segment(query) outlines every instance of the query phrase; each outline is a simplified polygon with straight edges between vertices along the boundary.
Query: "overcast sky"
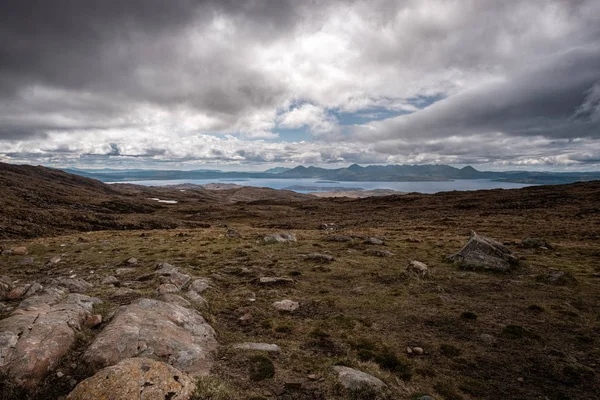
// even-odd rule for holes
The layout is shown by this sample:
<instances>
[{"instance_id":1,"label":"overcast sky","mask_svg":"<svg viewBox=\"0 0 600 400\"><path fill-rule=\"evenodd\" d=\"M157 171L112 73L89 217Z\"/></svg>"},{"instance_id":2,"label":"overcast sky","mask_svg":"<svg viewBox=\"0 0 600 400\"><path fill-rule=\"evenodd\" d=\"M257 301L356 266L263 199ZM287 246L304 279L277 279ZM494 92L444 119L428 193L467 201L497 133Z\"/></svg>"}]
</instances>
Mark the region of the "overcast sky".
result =
<instances>
[{"instance_id":1,"label":"overcast sky","mask_svg":"<svg viewBox=\"0 0 600 400\"><path fill-rule=\"evenodd\" d=\"M262 169L273 166L375 164L467 164L486 169L600 169L600 0L541 0L511 1L483 0L370 0L366 1L232 0L197 1L131 0L60 0L44 1L16 0L0 2L0 161L61 166L187 168L217 166L226 169Z\"/></svg>"}]
</instances>

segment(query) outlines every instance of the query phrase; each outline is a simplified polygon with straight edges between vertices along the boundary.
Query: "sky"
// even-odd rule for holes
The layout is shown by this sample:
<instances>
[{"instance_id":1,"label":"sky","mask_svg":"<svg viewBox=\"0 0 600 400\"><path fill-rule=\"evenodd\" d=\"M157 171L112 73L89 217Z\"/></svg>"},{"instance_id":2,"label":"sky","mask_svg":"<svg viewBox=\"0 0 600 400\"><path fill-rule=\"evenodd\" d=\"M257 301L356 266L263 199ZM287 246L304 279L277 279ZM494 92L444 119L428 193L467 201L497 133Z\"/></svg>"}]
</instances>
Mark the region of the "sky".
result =
<instances>
[{"instance_id":1,"label":"sky","mask_svg":"<svg viewBox=\"0 0 600 400\"><path fill-rule=\"evenodd\" d=\"M51 1L5 0L0 3L0 162L39 164L57 167L191 169L206 167L234 170L259 170L276 166L316 165L334 168L355 164L437 164L466 165L493 170L600 170L600 0L356 0L200 0L55 0Z\"/></svg>"}]
</instances>

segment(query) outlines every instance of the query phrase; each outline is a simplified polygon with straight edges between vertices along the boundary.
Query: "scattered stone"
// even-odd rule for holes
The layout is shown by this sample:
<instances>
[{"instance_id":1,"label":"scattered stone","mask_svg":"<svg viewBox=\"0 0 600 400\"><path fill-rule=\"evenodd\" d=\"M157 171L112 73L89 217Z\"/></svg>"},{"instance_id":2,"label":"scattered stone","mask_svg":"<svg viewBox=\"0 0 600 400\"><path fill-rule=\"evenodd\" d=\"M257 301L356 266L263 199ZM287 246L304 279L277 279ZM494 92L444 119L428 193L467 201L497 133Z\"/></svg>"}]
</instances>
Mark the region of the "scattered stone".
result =
<instances>
[{"instance_id":1,"label":"scattered stone","mask_svg":"<svg viewBox=\"0 0 600 400\"><path fill-rule=\"evenodd\" d=\"M206 308L208 305L206 299L196 292L192 290L190 290L186 292L186 296L196 308Z\"/></svg>"},{"instance_id":2,"label":"scattered stone","mask_svg":"<svg viewBox=\"0 0 600 400\"><path fill-rule=\"evenodd\" d=\"M59 379L64 377L64 373L60 371L59 370L56 374L56 375Z\"/></svg>"},{"instance_id":3,"label":"scattered stone","mask_svg":"<svg viewBox=\"0 0 600 400\"><path fill-rule=\"evenodd\" d=\"M428 395L424 395L426 396L422 396L417 400L435 400L434 398Z\"/></svg>"},{"instance_id":4,"label":"scattered stone","mask_svg":"<svg viewBox=\"0 0 600 400\"><path fill-rule=\"evenodd\" d=\"M159 294L163 294L176 293L180 291L178 287L172 284L166 283L168 284L161 284L157 289L157 293Z\"/></svg>"},{"instance_id":5,"label":"scattered stone","mask_svg":"<svg viewBox=\"0 0 600 400\"><path fill-rule=\"evenodd\" d=\"M191 307L192 304L186 299L176 294L170 293L166 293L161 295L160 299L163 301L181 306L186 308Z\"/></svg>"},{"instance_id":6,"label":"scattered stone","mask_svg":"<svg viewBox=\"0 0 600 400\"><path fill-rule=\"evenodd\" d=\"M395 254L391 252L386 250L372 249L368 249L366 252L367 254L378 257L391 257L395 255Z\"/></svg>"},{"instance_id":7,"label":"scattered stone","mask_svg":"<svg viewBox=\"0 0 600 400\"><path fill-rule=\"evenodd\" d=\"M310 260L321 263L330 263L334 261L336 259L332 256L327 254L316 253L312 253L305 256L307 260Z\"/></svg>"},{"instance_id":8,"label":"scattered stone","mask_svg":"<svg viewBox=\"0 0 600 400\"><path fill-rule=\"evenodd\" d=\"M293 279L289 278L279 277L262 277L257 280L258 284L265 286L285 286L292 285L295 283Z\"/></svg>"},{"instance_id":9,"label":"scattered stone","mask_svg":"<svg viewBox=\"0 0 600 400\"><path fill-rule=\"evenodd\" d=\"M478 269L502 272L507 272L518 263L518 259L510 250L500 243L492 239L480 236L473 232L471 237L466 245L457 253L449 257L450 260L457 262L464 268L473 269Z\"/></svg>"},{"instance_id":10,"label":"scattered stone","mask_svg":"<svg viewBox=\"0 0 600 400\"><path fill-rule=\"evenodd\" d=\"M315 381L319 379L320 377L319 375L315 374L310 374L306 376L308 377L307 378L312 381Z\"/></svg>"},{"instance_id":11,"label":"scattered stone","mask_svg":"<svg viewBox=\"0 0 600 400\"><path fill-rule=\"evenodd\" d=\"M496 343L497 340L493 335L484 333L479 336L480 340L486 344L490 345Z\"/></svg>"},{"instance_id":12,"label":"scattered stone","mask_svg":"<svg viewBox=\"0 0 600 400\"><path fill-rule=\"evenodd\" d=\"M340 229L339 228L339 226L337 224L333 223L322 223L319 227L319 229L324 230L331 231Z\"/></svg>"},{"instance_id":13,"label":"scattered stone","mask_svg":"<svg viewBox=\"0 0 600 400\"><path fill-rule=\"evenodd\" d=\"M413 352L411 348L409 347L407 347L406 350L407 354L411 355Z\"/></svg>"},{"instance_id":14,"label":"scattered stone","mask_svg":"<svg viewBox=\"0 0 600 400\"><path fill-rule=\"evenodd\" d=\"M412 260L409 264L406 269L407 273L422 277L425 277L428 273L428 268L426 264L422 262L416 260Z\"/></svg>"},{"instance_id":15,"label":"scattered stone","mask_svg":"<svg viewBox=\"0 0 600 400\"><path fill-rule=\"evenodd\" d=\"M240 233L233 229L228 229L226 234L228 238L242 238L242 236Z\"/></svg>"},{"instance_id":16,"label":"scattered stone","mask_svg":"<svg viewBox=\"0 0 600 400\"><path fill-rule=\"evenodd\" d=\"M118 286L120 282L116 277L112 276L107 276L107 277L103 279L101 283L104 285L113 285Z\"/></svg>"},{"instance_id":17,"label":"scattered stone","mask_svg":"<svg viewBox=\"0 0 600 400\"><path fill-rule=\"evenodd\" d=\"M273 303L272 306L276 309L280 311L287 312L292 312L298 309L299 308L299 304L298 302L287 299L279 301Z\"/></svg>"},{"instance_id":18,"label":"scattered stone","mask_svg":"<svg viewBox=\"0 0 600 400\"><path fill-rule=\"evenodd\" d=\"M333 369L337 372L340 383L346 390L357 391L369 389L381 390L387 386L383 381L371 375L352 368L341 366L334 366Z\"/></svg>"},{"instance_id":19,"label":"scattered stone","mask_svg":"<svg viewBox=\"0 0 600 400\"><path fill-rule=\"evenodd\" d=\"M76 334L81 328L92 311L93 305L102 302L98 299L79 294L68 294L62 290L51 288L44 291L21 302L17 308L11 315L0 322L0 372L6 373L13 378L16 383L24 387L33 388L54 368L75 342Z\"/></svg>"},{"instance_id":20,"label":"scattered stone","mask_svg":"<svg viewBox=\"0 0 600 400\"><path fill-rule=\"evenodd\" d=\"M548 273L540 276L537 279L552 285L561 286L572 285L577 283L577 281L573 274L567 271L559 270L552 270Z\"/></svg>"},{"instance_id":21,"label":"scattered stone","mask_svg":"<svg viewBox=\"0 0 600 400\"><path fill-rule=\"evenodd\" d=\"M24 256L28 254L28 251L26 247L24 246L18 246L20 247L15 247L11 249L11 254L14 255Z\"/></svg>"},{"instance_id":22,"label":"scattered stone","mask_svg":"<svg viewBox=\"0 0 600 400\"><path fill-rule=\"evenodd\" d=\"M552 248L552 245L542 238L533 237L529 237L521 240L521 246L524 248L539 248L541 249L546 248L544 249Z\"/></svg>"},{"instance_id":23,"label":"scattered stone","mask_svg":"<svg viewBox=\"0 0 600 400\"><path fill-rule=\"evenodd\" d=\"M142 358L128 358L115 365L103 369L91 377L78 384L72 392L68 395L67 400L107 399L116 400L141 399L146 400L189 400L196 388L195 382L183 372L163 362Z\"/></svg>"},{"instance_id":24,"label":"scattered stone","mask_svg":"<svg viewBox=\"0 0 600 400\"><path fill-rule=\"evenodd\" d=\"M419 347L413 347L412 350L415 355L422 355L424 352L423 348Z\"/></svg>"},{"instance_id":25,"label":"scattered stone","mask_svg":"<svg viewBox=\"0 0 600 400\"><path fill-rule=\"evenodd\" d=\"M232 345L230 348L238 350L259 351L276 353L280 353L280 347L275 344L263 343L246 342L242 343L237 343Z\"/></svg>"},{"instance_id":26,"label":"scattered stone","mask_svg":"<svg viewBox=\"0 0 600 400\"><path fill-rule=\"evenodd\" d=\"M422 240L420 239L410 237L410 238L405 239L406 242L411 243L422 243Z\"/></svg>"},{"instance_id":27,"label":"scattered stone","mask_svg":"<svg viewBox=\"0 0 600 400\"><path fill-rule=\"evenodd\" d=\"M123 261L121 265L131 266L135 266L139 263L138 262L137 258L133 257L131 257Z\"/></svg>"},{"instance_id":28,"label":"scattered stone","mask_svg":"<svg viewBox=\"0 0 600 400\"><path fill-rule=\"evenodd\" d=\"M295 236L291 233L277 233L279 234L274 234L265 236L263 240L264 240L265 243L287 243L296 242L297 240Z\"/></svg>"},{"instance_id":29,"label":"scattered stone","mask_svg":"<svg viewBox=\"0 0 600 400\"><path fill-rule=\"evenodd\" d=\"M5 249L4 251L3 249L1 254L4 256L9 256L13 254L12 251L12 249Z\"/></svg>"},{"instance_id":30,"label":"scattered stone","mask_svg":"<svg viewBox=\"0 0 600 400\"><path fill-rule=\"evenodd\" d=\"M72 293L84 293L88 291L93 288L92 284L82 279L78 278L72 278L61 277L57 278L54 278L49 281L49 285L57 287L66 289Z\"/></svg>"},{"instance_id":31,"label":"scattered stone","mask_svg":"<svg viewBox=\"0 0 600 400\"><path fill-rule=\"evenodd\" d=\"M370 237L363 241L364 244L373 245L384 245L384 241L378 238L372 237Z\"/></svg>"},{"instance_id":32,"label":"scattered stone","mask_svg":"<svg viewBox=\"0 0 600 400\"><path fill-rule=\"evenodd\" d=\"M115 272L116 276L121 276L130 274L136 271L135 270L134 268L133 268L128 267L124 268L117 268Z\"/></svg>"},{"instance_id":33,"label":"scattered stone","mask_svg":"<svg viewBox=\"0 0 600 400\"><path fill-rule=\"evenodd\" d=\"M352 241L352 238L350 236L340 235L330 235L325 238L326 241L333 242L340 242L340 243L344 242L348 242Z\"/></svg>"},{"instance_id":34,"label":"scattered stone","mask_svg":"<svg viewBox=\"0 0 600 400\"><path fill-rule=\"evenodd\" d=\"M55 265L59 263L62 259L60 256L53 256L46 264L45 263L46 267L50 267Z\"/></svg>"},{"instance_id":35,"label":"scattered stone","mask_svg":"<svg viewBox=\"0 0 600 400\"><path fill-rule=\"evenodd\" d=\"M200 278L195 280L190 284L189 289L194 291L199 294L203 293L206 290L210 287L211 280L207 278Z\"/></svg>"},{"instance_id":36,"label":"scattered stone","mask_svg":"<svg viewBox=\"0 0 600 400\"><path fill-rule=\"evenodd\" d=\"M132 289L124 287L121 287L111 294L110 297L112 299L120 299L130 297L137 297L138 293L138 292Z\"/></svg>"},{"instance_id":37,"label":"scattered stone","mask_svg":"<svg viewBox=\"0 0 600 400\"><path fill-rule=\"evenodd\" d=\"M249 313L245 313L245 314L241 316L238 320L241 325L248 325L252 322L253 318L251 314Z\"/></svg>"},{"instance_id":38,"label":"scattered stone","mask_svg":"<svg viewBox=\"0 0 600 400\"><path fill-rule=\"evenodd\" d=\"M90 328L96 327L102 323L102 315L98 314L93 314L95 315L88 315L85 321L85 325Z\"/></svg>"},{"instance_id":39,"label":"scattered stone","mask_svg":"<svg viewBox=\"0 0 600 400\"><path fill-rule=\"evenodd\" d=\"M135 357L151 357L165 362L195 377L205 375L210 371L218 344L215 338L215 331L197 311L162 301L144 298L135 301L129 305L120 308L112 320L99 334L84 354L84 361L100 365L113 365L126 358Z\"/></svg>"}]
</instances>

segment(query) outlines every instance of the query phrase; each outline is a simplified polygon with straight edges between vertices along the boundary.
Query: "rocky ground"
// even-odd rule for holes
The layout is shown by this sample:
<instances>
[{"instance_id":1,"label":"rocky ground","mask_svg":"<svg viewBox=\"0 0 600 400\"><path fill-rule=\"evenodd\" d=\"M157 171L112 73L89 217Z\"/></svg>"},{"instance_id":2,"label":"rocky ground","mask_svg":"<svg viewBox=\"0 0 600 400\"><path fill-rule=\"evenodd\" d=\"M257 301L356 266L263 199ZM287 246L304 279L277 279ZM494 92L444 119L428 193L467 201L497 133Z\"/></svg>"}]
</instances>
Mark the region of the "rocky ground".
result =
<instances>
[{"instance_id":1,"label":"rocky ground","mask_svg":"<svg viewBox=\"0 0 600 400\"><path fill-rule=\"evenodd\" d=\"M600 315L597 308L600 303L600 182L560 186L431 195L411 195L361 199L265 199L248 202L212 202L184 191L187 200L159 209L164 219L203 221L204 227L79 232L75 229L56 235L27 238L13 237L1 242L0 273L0 399L100 398L189 399L433 399L595 399L600 389Z\"/></svg>"}]
</instances>

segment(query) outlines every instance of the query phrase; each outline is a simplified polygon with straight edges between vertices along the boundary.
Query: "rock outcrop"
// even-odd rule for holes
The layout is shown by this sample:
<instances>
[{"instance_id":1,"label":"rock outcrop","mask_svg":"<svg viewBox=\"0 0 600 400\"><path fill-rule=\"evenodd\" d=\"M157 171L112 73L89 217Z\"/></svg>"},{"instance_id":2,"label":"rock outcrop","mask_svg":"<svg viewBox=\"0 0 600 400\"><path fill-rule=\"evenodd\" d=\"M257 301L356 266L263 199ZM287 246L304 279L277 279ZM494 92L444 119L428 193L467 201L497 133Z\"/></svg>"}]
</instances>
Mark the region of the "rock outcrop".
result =
<instances>
[{"instance_id":1,"label":"rock outcrop","mask_svg":"<svg viewBox=\"0 0 600 400\"><path fill-rule=\"evenodd\" d=\"M121 307L112 320L95 339L84 354L84 360L94 365L106 366L113 365L124 359L134 357L149 357L163 361L194 376L206 375L211 368L213 357L218 345L213 329L197 311L185 308L175 304L146 298L135 301L129 305Z\"/></svg>"},{"instance_id":2,"label":"rock outcrop","mask_svg":"<svg viewBox=\"0 0 600 400\"><path fill-rule=\"evenodd\" d=\"M295 236L295 235L285 232L287 233L281 233L268 235L263 238L265 239L263 239L265 243L287 243L296 242L297 240Z\"/></svg>"},{"instance_id":3,"label":"rock outcrop","mask_svg":"<svg viewBox=\"0 0 600 400\"><path fill-rule=\"evenodd\" d=\"M115 365L103 369L91 377L79 383L73 391L68 395L67 400L128 400L132 399L155 400L186 400L191 397L195 389L194 381L184 373L173 367L162 362L144 358L128 358Z\"/></svg>"},{"instance_id":4,"label":"rock outcrop","mask_svg":"<svg viewBox=\"0 0 600 400\"><path fill-rule=\"evenodd\" d=\"M469 269L477 269L494 271L499 272L507 272L517 264L517 258L510 250L500 243L492 239L478 235L474 231L467 244L457 253L449 257L449 259L458 263L463 267Z\"/></svg>"},{"instance_id":5,"label":"rock outcrop","mask_svg":"<svg viewBox=\"0 0 600 400\"><path fill-rule=\"evenodd\" d=\"M14 379L16 383L22 386L32 388L42 380L56 365L69 350L75 341L76 333L92 314L93 305L101 300L80 294L70 294L58 289L47 289L39 294L22 301L9 317L0 322L0 372L6 373Z\"/></svg>"}]
</instances>

